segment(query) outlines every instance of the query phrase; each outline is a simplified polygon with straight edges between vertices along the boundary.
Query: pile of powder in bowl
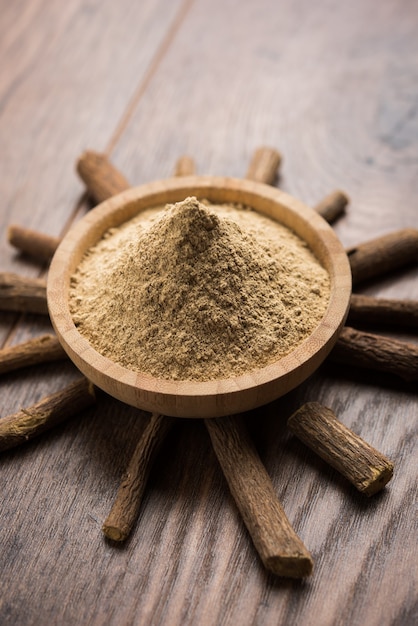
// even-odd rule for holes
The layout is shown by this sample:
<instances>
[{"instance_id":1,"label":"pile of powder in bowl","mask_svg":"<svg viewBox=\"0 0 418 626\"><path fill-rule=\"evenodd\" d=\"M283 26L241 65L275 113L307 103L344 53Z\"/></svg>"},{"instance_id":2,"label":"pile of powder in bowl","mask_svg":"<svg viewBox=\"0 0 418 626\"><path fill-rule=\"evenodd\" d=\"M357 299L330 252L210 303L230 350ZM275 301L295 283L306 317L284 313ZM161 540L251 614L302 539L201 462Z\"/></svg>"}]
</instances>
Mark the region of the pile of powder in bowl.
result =
<instances>
[{"instance_id":1,"label":"pile of powder in bowl","mask_svg":"<svg viewBox=\"0 0 418 626\"><path fill-rule=\"evenodd\" d=\"M71 279L70 292L70 309L76 327L96 351L128 369L165 379L203 381L236 376L267 365L286 355L310 335L324 316L329 300L330 287L328 274L301 239L283 225L250 209L225 205L213 205L190 198L164 208L147 210L117 228L110 229L101 240L86 253Z\"/></svg>"}]
</instances>

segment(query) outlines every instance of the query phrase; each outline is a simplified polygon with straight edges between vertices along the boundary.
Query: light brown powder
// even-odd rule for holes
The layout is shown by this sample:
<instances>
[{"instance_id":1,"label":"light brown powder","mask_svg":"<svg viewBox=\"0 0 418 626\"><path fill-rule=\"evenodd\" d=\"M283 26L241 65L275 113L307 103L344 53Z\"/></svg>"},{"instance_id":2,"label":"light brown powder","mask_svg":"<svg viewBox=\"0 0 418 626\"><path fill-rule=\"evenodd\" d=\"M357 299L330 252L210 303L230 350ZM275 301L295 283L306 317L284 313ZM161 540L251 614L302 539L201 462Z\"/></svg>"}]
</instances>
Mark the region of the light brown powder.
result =
<instances>
[{"instance_id":1,"label":"light brown powder","mask_svg":"<svg viewBox=\"0 0 418 626\"><path fill-rule=\"evenodd\" d=\"M76 326L98 352L129 369L168 379L200 381L234 376L266 365L287 354L311 334L324 315L329 299L329 277L303 241L284 226L254 211L230 206L215 206L189 198L182 202L157 210L148 210L118 228L113 229L86 254L72 278L70 292L70 308Z\"/></svg>"}]
</instances>

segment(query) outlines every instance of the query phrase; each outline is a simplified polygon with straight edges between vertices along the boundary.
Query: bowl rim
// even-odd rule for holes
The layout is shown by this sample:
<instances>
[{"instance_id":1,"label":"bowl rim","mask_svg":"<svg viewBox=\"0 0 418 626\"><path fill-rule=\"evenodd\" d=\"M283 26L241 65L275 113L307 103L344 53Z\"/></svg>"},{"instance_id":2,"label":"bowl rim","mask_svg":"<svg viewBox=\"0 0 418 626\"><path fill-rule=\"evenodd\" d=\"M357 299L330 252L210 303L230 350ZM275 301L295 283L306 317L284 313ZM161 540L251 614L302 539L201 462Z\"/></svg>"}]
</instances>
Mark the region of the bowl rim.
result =
<instances>
[{"instance_id":1,"label":"bowl rim","mask_svg":"<svg viewBox=\"0 0 418 626\"><path fill-rule=\"evenodd\" d=\"M351 271L346 253L338 237L328 223L315 211L281 190L258 182L228 177L201 176L172 177L131 188L101 203L73 225L61 241L51 262L47 282L47 299L50 318L59 340L71 360L95 385L116 398L141 409L181 417L214 417L245 411L267 403L286 393L305 380L324 360L334 345L347 316L351 293ZM205 381L159 379L149 374L134 372L98 353L78 331L70 313L68 296L71 276L85 251L98 240L109 227L120 225L146 208L180 201L189 195L215 202L248 204L258 211L275 219L274 214L281 212L280 222L292 229L303 238L328 271L331 279L331 291L328 307L320 323L309 336L291 352L277 361L234 377Z\"/></svg>"}]
</instances>

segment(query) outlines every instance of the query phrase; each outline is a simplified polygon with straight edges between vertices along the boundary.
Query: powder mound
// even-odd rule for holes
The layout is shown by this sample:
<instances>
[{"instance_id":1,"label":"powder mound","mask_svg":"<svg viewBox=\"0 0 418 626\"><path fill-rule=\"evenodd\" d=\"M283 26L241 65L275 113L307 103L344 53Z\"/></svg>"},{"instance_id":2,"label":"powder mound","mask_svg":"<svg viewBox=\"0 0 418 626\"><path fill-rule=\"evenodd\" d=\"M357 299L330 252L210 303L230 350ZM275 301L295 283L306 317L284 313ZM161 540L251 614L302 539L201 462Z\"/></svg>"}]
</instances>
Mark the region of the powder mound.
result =
<instances>
[{"instance_id":1,"label":"powder mound","mask_svg":"<svg viewBox=\"0 0 418 626\"><path fill-rule=\"evenodd\" d=\"M113 231L87 253L72 279L70 305L75 325L98 352L130 369L167 379L200 381L234 376L265 365L287 354L310 334L321 319L327 307L329 292L329 277L300 239L280 225L281 242L274 247L258 233L230 218L234 211L222 214L192 197L173 205L169 205L146 227L137 220L125 227L123 240Z\"/></svg>"}]
</instances>

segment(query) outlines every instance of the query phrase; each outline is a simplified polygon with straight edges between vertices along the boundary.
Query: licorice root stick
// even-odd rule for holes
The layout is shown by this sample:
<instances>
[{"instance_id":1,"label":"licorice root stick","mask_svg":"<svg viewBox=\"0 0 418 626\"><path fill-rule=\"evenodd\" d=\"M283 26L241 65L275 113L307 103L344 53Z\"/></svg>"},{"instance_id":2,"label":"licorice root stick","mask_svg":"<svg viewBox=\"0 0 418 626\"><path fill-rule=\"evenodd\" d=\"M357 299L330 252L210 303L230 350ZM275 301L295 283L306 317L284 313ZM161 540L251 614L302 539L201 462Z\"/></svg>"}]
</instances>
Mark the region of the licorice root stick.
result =
<instances>
[{"instance_id":1,"label":"licorice root stick","mask_svg":"<svg viewBox=\"0 0 418 626\"><path fill-rule=\"evenodd\" d=\"M8 242L20 251L34 258L39 262L48 262L52 257L61 240L57 237L52 236L15 224L11 224L8 229Z\"/></svg>"},{"instance_id":2,"label":"licorice root stick","mask_svg":"<svg viewBox=\"0 0 418 626\"><path fill-rule=\"evenodd\" d=\"M402 327L414 328L418 328L418 301L382 298L358 294L352 294L348 319L348 324L356 323L369 324L377 324L385 326L395 326L402 330Z\"/></svg>"},{"instance_id":3,"label":"licorice root stick","mask_svg":"<svg viewBox=\"0 0 418 626\"><path fill-rule=\"evenodd\" d=\"M353 285L382 275L410 264L418 262L418 229L410 228L406 228L376 238L350 248L346 251L351 266Z\"/></svg>"},{"instance_id":4,"label":"licorice root stick","mask_svg":"<svg viewBox=\"0 0 418 626\"><path fill-rule=\"evenodd\" d=\"M288 426L292 432L323 459L343 475L361 492L368 496L375 494L383 488L392 477L393 473L393 463L338 420L332 410L316 402L311 402L304 405L293 414L288 420Z\"/></svg>"},{"instance_id":5,"label":"licorice root stick","mask_svg":"<svg viewBox=\"0 0 418 626\"><path fill-rule=\"evenodd\" d=\"M158 414L152 414L132 456L124 477L121 483L113 506L103 525L102 530L105 536L115 541L124 541L129 535L137 519L145 487L153 462L164 439L174 422L173 418Z\"/></svg>"},{"instance_id":6,"label":"licorice root stick","mask_svg":"<svg viewBox=\"0 0 418 626\"><path fill-rule=\"evenodd\" d=\"M196 166L194 161L191 156L184 155L179 158L176 162L174 170L174 175L179 177L183 176L196 175Z\"/></svg>"},{"instance_id":7,"label":"licorice root stick","mask_svg":"<svg viewBox=\"0 0 418 626\"><path fill-rule=\"evenodd\" d=\"M336 221L344 212L349 200L348 196L340 190L335 190L328 195L313 208L330 224Z\"/></svg>"},{"instance_id":8,"label":"licorice root stick","mask_svg":"<svg viewBox=\"0 0 418 626\"><path fill-rule=\"evenodd\" d=\"M102 202L107 199L129 188L130 184L122 174L110 161L107 155L92 151L85 151L79 158L76 165L77 172L86 185L89 195L98 203Z\"/></svg>"},{"instance_id":9,"label":"licorice root stick","mask_svg":"<svg viewBox=\"0 0 418 626\"><path fill-rule=\"evenodd\" d=\"M393 339L380 335L365 332L346 326L342 330L337 341L328 358L331 361L351 366L359 367L393 374L407 381L418 380L418 345L408 342Z\"/></svg>"},{"instance_id":10,"label":"licorice root stick","mask_svg":"<svg viewBox=\"0 0 418 626\"><path fill-rule=\"evenodd\" d=\"M23 277L14 273L2 272L0 275L0 310L8 311L43 314L48 314L46 295L46 281L42 279Z\"/></svg>"},{"instance_id":11,"label":"licorice root stick","mask_svg":"<svg viewBox=\"0 0 418 626\"><path fill-rule=\"evenodd\" d=\"M277 179L278 173L282 158L281 154L276 149L264 146L259 148L254 152L249 165L245 178L251 180L268 184L273 185Z\"/></svg>"},{"instance_id":12,"label":"licorice root stick","mask_svg":"<svg viewBox=\"0 0 418 626\"><path fill-rule=\"evenodd\" d=\"M76 415L81 411L90 406L95 402L94 386L86 379L82 378L59 391L45 398L32 406L22 409L16 413L0 419L0 451L10 449L23 443L69 418Z\"/></svg>"},{"instance_id":13,"label":"licorice root stick","mask_svg":"<svg viewBox=\"0 0 418 626\"><path fill-rule=\"evenodd\" d=\"M239 416L205 419L206 426L212 441L215 452L235 501L256 548L266 569L277 575L295 578L305 577L312 572L313 562L310 554L293 529L276 495L269 476L257 453Z\"/></svg>"},{"instance_id":14,"label":"licorice root stick","mask_svg":"<svg viewBox=\"0 0 418 626\"><path fill-rule=\"evenodd\" d=\"M67 355L55 335L46 334L16 345L0 350L0 374L8 373L21 368L38 364L55 361L67 358Z\"/></svg>"}]
</instances>

